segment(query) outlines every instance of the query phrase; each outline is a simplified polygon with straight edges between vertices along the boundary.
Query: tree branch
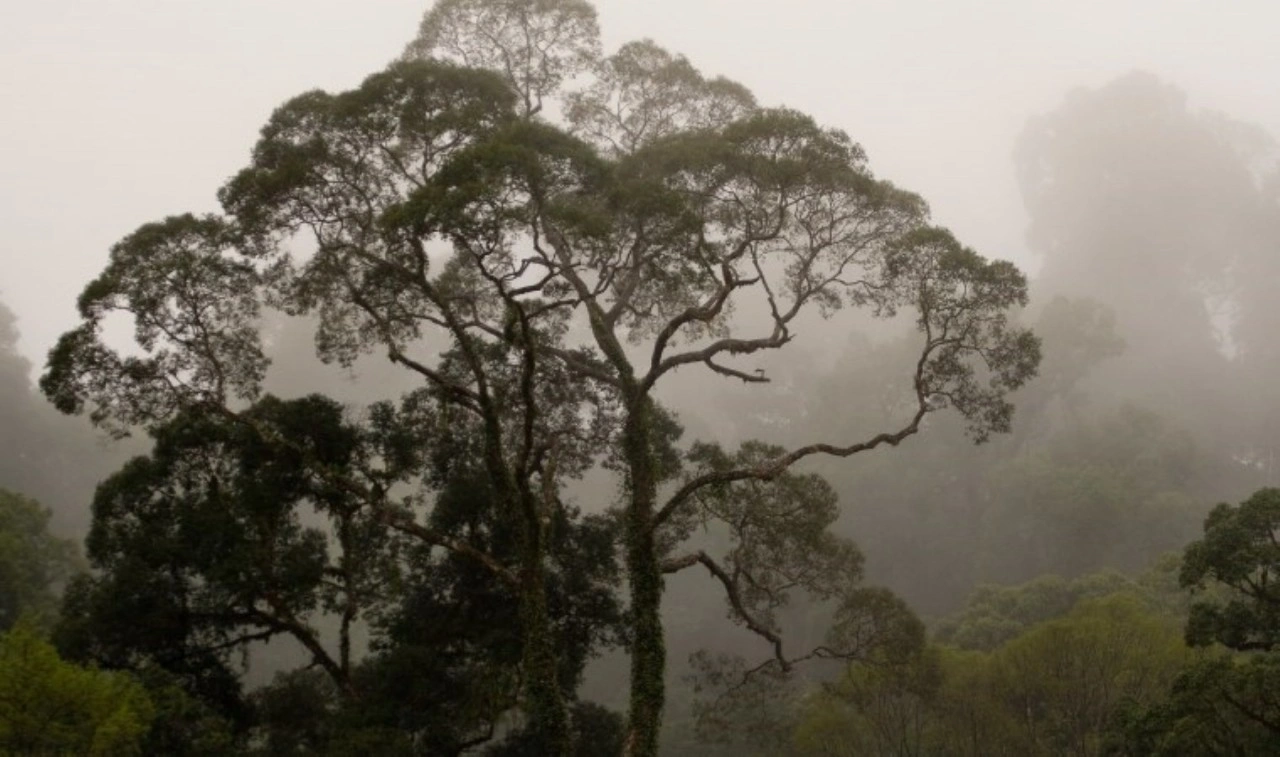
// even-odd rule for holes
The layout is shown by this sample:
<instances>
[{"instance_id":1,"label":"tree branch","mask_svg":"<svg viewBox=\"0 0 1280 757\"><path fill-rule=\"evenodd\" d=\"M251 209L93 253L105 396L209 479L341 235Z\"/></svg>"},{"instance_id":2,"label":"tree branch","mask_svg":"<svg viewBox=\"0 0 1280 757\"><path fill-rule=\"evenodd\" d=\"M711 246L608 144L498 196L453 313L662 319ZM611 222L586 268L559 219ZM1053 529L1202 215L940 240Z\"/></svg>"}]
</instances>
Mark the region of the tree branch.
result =
<instances>
[{"instance_id":1,"label":"tree branch","mask_svg":"<svg viewBox=\"0 0 1280 757\"><path fill-rule=\"evenodd\" d=\"M702 550L695 553L667 561L662 564L663 573L670 574L699 563L705 566L712 575L722 583L731 606L735 613L747 628L772 644L774 657L784 671L790 670L790 663L784 655L782 638L773 630L753 616L742 600L736 581L713 559Z\"/></svg>"}]
</instances>

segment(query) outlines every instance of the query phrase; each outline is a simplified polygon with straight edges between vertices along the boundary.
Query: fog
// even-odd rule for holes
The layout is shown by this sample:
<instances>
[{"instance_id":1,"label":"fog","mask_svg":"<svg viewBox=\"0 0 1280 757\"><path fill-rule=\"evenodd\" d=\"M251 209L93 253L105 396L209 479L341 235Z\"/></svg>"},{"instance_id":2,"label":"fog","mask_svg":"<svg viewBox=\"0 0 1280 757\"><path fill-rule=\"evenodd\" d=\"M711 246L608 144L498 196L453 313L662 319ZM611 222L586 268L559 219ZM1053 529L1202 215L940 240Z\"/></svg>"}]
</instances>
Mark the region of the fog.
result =
<instances>
[{"instance_id":1,"label":"fog","mask_svg":"<svg viewBox=\"0 0 1280 757\"><path fill-rule=\"evenodd\" d=\"M595 1L605 53L648 37L699 69L743 84L763 107L787 106L845 132L865 150L873 174L924 198L933 222L987 259L1011 260L1028 278L999 279L993 268L974 290L1013 292L968 324L989 341L980 380L1008 378L994 397L924 389L919 323L926 323L925 297L884 307L896 320L872 317L874 292L829 320L817 306L787 324L786 338L764 347L726 350L728 367L692 359L652 393L685 435L679 441L660 415L645 442L654 453L688 457L680 476L747 461L754 438L787 450L877 438L866 455L806 455L778 472L729 478L780 544L734 520L732 504L692 500L714 514L652 525L665 575L666 717L662 722L662 754L969 754L950 750L952 681L1008 686L1013 664L998 656L1041 625L1114 612L1169 643L1169 659L1112 662L1116 671L1151 664L1150 686L1124 695L1154 708L1188 658L1178 631L1190 612L1177 567L1215 504L1280 484L1280 7L1270 2L804 1L785 8L758 0ZM414 38L424 0L10 3L0 11L0 487L33 497L52 510L55 533L82 540L90 525L93 490L130 456L146 451L145 433L119 443L81 417L62 417L34 387L58 337L81 323L75 300L108 263L109 250L142 224L184 213L222 213L215 191L246 166L264 123L289 98L315 88L331 92L356 89ZM377 579L352 574L345 540L360 511L295 493L299 527L315 526L329 578L341 573L348 583L333 587L257 641L215 647L243 649L242 665L226 664L250 688L286 697L325 655L313 647L343 647L326 713L353 706L356 681L393 700L407 695L360 678L365 656L397 682L403 659L434 665L485 691L451 692L497 743L527 724L507 674L533 659L494 641L493 649L457 653L443 616L469 634L478 624L530 623L499 590L442 556L457 544L440 539L388 549L388 599ZM639 406L565 388L596 379L563 357L565 374L539 373L525 408L549 402L549 420L528 421L527 444L543 433L573 439L562 482L552 471L524 472L537 486L564 491L567 515L543 559L557 632L569 638L555 679L582 700L626 714L629 617L564 576L635 602L621 515L641 464L599 447L628 437L591 414L638 413ZM412 345L431 367L415 372L368 349L391 325L315 339L320 320L284 316L275 301L257 325L273 363L261 388L286 400L321 392L367 427L363 475L424 523L511 551L537 539L494 522L497 494L450 455L479 457L474 438L426 451L384 480L369 472L409 441L387 429L420 421L419 434L470 429L420 393L396 409L366 410L422 385L421 377L459 371L444 330ZM867 656L830 650L827 629L848 621L846 587L823 584L823 570L871 592L885 614L866 621L891 626L899 611L919 627L909 661L876 634ZM921 708L914 748L877 742L875 718L884 690ZM707 318L728 331L768 332L778 317L768 286ZM504 359L537 373L501 350L537 351L516 334L516 300L483 336L500 356L494 380L515 382ZM976 753L1064 754L1007 722ZM70 625L55 633L60 649L106 667L126 667ZM929 687L857 672L868 658L895 671L928 661ZM147 401L110 401L111 382L80 380L88 406L128 413ZM596 349L594 317L566 316L566 345ZM1028 328L1041 341L1037 376L1024 382L1015 352L1032 353L1016 336ZM350 366L321 365L313 342L342 355L342 337L363 353ZM746 684L775 650L782 669L763 695ZM1114 725L1120 705L1079 728L1096 755L1104 722ZM672 497L686 479L655 465L653 492ZM645 364L651 338L642 328L621 352ZM414 723L424 732L462 716L445 707ZM106 344L128 355L139 349L109 321ZM768 565L719 574L710 555ZM209 453L189 450L155 456L183 466ZM1086 602L1140 596L1141 611ZM746 667L698 656L700 650L741 655ZM748 605L720 590L745 576ZM259 749L271 724L236 733ZM815 664L791 671L775 630L798 658ZM280 638L282 627L317 629L315 639ZM523 563L498 576L518 584L534 572ZM708 692L739 675L744 683L711 702ZM796 496L803 504L782 517L769 509ZM690 345L712 344L712 327L687 337ZM258 400L251 392L229 404L232 415ZM1004 394L1013 404L1012 428L1004 428ZM478 753L454 744L428 754ZM969 281L938 290L969 295ZM104 583L113 563L95 557Z\"/></svg>"},{"instance_id":2,"label":"fog","mask_svg":"<svg viewBox=\"0 0 1280 757\"><path fill-rule=\"evenodd\" d=\"M862 142L877 173L926 197L940 222L984 254L1012 259L1034 271L1039 263L1025 243L1027 220L1013 171L1012 146L1028 118L1053 108L1072 88L1095 87L1132 70L1145 70L1187 91L1190 103L1280 133L1280 102L1271 96L1280 56L1271 35L1280 11L1265 0L1220 6L1201 2L927 2L832 2L807 0L782 10L775 3L721 0L658 0L642 3L609 1L597 3L605 48L645 36L684 54L705 73L727 75L751 88L761 103L795 106ZM348 88L398 54L423 13L423 3L399 0L364 3L299 0L196 2L74 0L56 3L6 2L0 12L0 94L8 104L0 128L4 172L0 190L0 216L4 221L0 296L19 318L22 352L37 363L74 318L74 296L104 263L109 246L140 224L172 213L215 210L213 190L242 165L262 123L277 105L302 90Z\"/></svg>"}]
</instances>

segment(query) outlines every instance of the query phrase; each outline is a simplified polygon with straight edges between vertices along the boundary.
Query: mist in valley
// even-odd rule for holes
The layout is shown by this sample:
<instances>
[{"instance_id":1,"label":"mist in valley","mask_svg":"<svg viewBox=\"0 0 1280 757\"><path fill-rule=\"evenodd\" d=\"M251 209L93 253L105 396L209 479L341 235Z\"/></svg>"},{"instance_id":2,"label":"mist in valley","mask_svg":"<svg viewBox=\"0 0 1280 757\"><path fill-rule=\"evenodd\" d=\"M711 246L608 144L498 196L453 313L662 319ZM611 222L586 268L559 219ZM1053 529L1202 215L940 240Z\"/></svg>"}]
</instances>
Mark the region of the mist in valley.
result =
<instances>
[{"instance_id":1,"label":"mist in valley","mask_svg":"<svg viewBox=\"0 0 1280 757\"><path fill-rule=\"evenodd\" d=\"M0 751L122 754L707 755L1272 754L1280 744L1280 596L1273 585L1280 528L1280 304L1280 112L1272 95L1280 59L1268 32L1280 17L1269 5L976 3L800 4L546 0L395 2L23 7L4 11L1 81L15 109L1 130L5 273L0 283L0 597ZM58 704L76 725L54 728Z\"/></svg>"}]
</instances>

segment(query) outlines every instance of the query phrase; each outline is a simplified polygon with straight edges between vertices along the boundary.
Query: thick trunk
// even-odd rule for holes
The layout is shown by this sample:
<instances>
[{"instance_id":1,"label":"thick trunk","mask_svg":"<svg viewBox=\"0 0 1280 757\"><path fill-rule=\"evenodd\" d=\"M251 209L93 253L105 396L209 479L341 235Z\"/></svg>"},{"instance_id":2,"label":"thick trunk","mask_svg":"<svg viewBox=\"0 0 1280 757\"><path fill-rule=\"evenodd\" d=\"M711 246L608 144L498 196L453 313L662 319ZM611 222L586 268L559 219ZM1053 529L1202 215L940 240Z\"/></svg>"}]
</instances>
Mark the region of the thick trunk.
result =
<instances>
[{"instance_id":1,"label":"thick trunk","mask_svg":"<svg viewBox=\"0 0 1280 757\"><path fill-rule=\"evenodd\" d=\"M524 639L523 662L525 681L525 706L531 729L535 732L543 754L568 756L573 748L567 707L559 684L558 658L547 601L547 585L544 558L546 535L544 522L526 523L526 537L522 552L520 611Z\"/></svg>"},{"instance_id":2,"label":"thick trunk","mask_svg":"<svg viewBox=\"0 0 1280 757\"><path fill-rule=\"evenodd\" d=\"M651 442L651 411L647 398L632 404L625 433L625 442L630 478L630 498L626 522L626 561L631 594L632 631L630 709L625 751L626 757L656 757L664 700L665 644L660 613L663 579L653 533L651 528L656 500L656 479Z\"/></svg>"},{"instance_id":3,"label":"thick trunk","mask_svg":"<svg viewBox=\"0 0 1280 757\"><path fill-rule=\"evenodd\" d=\"M544 754L557 756L570 754L571 746L568 711L559 684L557 651L548 607L545 558L549 517L542 510L527 485L523 486L514 479L501 448L502 430L495 413L487 408L485 418L487 470L510 516L521 520L522 532L519 548L518 598L523 647L522 660L524 707L532 731L537 735Z\"/></svg>"}]
</instances>

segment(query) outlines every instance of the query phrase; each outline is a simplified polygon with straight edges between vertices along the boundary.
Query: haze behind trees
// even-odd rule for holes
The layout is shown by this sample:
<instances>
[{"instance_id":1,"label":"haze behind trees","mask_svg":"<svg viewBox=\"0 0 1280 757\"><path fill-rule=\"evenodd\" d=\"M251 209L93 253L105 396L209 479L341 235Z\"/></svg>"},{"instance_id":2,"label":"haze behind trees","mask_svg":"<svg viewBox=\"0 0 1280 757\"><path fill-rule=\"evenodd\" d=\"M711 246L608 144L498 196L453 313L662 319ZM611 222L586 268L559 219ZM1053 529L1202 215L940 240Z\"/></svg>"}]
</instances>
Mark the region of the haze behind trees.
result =
<instances>
[{"instance_id":1,"label":"haze behind trees","mask_svg":"<svg viewBox=\"0 0 1280 757\"><path fill-rule=\"evenodd\" d=\"M1061 108L1031 123L1018 149L1020 174L1033 216L1032 242L1043 247L1046 265L1034 291L1044 291L1022 318L1047 342L1042 377L1014 398L1020 412L1014 434L977 450L963 444L961 424L932 416L925 434L891 455L847 467L821 465L848 509L842 528L867 551L871 575L892 585L926 613L947 613L977 581L1019 582L1047 572L1075 577L1108 566L1135 571L1196 535L1207 502L1238 498L1269 478L1268 375L1266 330L1274 317L1264 303L1275 249L1275 196L1270 188L1268 142L1255 131L1189 109L1175 88L1137 73L1098 90L1075 93ZM682 386L697 402L670 397L686 426L724 432L726 442L761 435L798 442L853 422L873 425L903 405L892 379L908 361L908 346L890 331L872 330L869 336L828 335L810 349L822 371L806 371L807 361L760 362L779 387L774 394L711 392L691 381ZM723 646L712 626L701 586L676 584L667 597L679 608L675 619L691 641L704 633ZM672 660L682 657L684 639L675 639ZM1151 129L1135 141L1133 123ZM1153 307L1137 305L1152 293ZM865 404L846 400L874 396Z\"/></svg>"}]
</instances>

